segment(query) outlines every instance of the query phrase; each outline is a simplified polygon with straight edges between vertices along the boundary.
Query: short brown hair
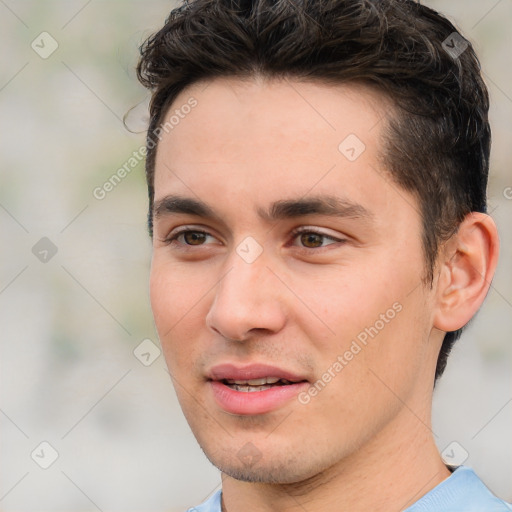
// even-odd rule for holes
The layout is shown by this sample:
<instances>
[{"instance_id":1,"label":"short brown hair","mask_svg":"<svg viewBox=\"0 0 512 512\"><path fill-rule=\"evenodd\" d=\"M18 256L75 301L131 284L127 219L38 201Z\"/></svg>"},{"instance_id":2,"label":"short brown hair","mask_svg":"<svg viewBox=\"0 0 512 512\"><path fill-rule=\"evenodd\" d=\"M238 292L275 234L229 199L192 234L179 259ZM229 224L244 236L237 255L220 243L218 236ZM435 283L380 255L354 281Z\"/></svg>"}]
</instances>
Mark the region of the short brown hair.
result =
<instances>
[{"instance_id":1,"label":"short brown hair","mask_svg":"<svg viewBox=\"0 0 512 512\"><path fill-rule=\"evenodd\" d=\"M411 0L192 0L173 10L162 28L143 44L137 71L140 82L152 91L146 170L149 198L148 227L152 236L153 183L157 140L155 133L176 96L188 86L199 81L223 77L241 77L290 78L336 84L359 82L374 86L387 95L396 108L389 117L385 135L384 163L395 182L418 198L423 220L423 243L426 262L426 279L432 281L439 244L455 233L461 221L472 211L485 212L491 134L488 119L489 100L487 89L481 76L479 61L470 43L461 37L452 23L435 11ZM462 329L446 334L437 363L436 379L443 373L451 347L461 333Z\"/></svg>"}]
</instances>

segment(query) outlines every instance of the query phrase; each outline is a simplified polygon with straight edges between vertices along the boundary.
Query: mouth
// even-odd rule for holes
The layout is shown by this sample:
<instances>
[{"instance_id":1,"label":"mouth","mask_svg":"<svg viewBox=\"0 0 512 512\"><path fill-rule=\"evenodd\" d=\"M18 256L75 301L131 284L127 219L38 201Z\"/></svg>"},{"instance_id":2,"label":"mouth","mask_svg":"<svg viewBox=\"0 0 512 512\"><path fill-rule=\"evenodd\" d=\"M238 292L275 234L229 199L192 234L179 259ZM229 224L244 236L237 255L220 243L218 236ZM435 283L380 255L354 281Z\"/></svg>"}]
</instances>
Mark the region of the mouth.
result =
<instances>
[{"instance_id":1,"label":"mouth","mask_svg":"<svg viewBox=\"0 0 512 512\"><path fill-rule=\"evenodd\" d=\"M210 388L216 405L226 412L237 415L249 415L264 414L280 408L288 403L310 384L306 377L290 371L267 365L260 365L254 364L247 366L238 366L231 364L224 364L213 367L207 375Z\"/></svg>"}]
</instances>

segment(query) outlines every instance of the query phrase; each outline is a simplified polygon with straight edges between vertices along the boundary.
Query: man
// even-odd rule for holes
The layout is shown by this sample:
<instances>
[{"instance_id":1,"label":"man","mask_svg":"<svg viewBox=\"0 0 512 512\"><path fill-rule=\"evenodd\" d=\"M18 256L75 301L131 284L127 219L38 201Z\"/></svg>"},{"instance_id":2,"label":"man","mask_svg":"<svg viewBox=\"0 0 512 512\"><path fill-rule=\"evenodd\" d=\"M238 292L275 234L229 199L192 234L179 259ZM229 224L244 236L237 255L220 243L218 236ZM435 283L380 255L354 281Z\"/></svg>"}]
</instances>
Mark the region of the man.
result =
<instances>
[{"instance_id":1,"label":"man","mask_svg":"<svg viewBox=\"0 0 512 512\"><path fill-rule=\"evenodd\" d=\"M484 300L497 264L498 238L494 221L485 213L490 140L487 93L473 48L442 15L409 0L196 0L173 11L163 28L144 44L138 70L142 83L153 91L148 134L147 173L150 203L149 226L154 248L151 275L151 300L157 329L182 409L204 453L222 473L223 489L194 511L469 511L504 511L512 508L491 494L470 468L445 466L434 441L431 425L431 402L435 379L441 377L451 347Z\"/></svg>"}]
</instances>

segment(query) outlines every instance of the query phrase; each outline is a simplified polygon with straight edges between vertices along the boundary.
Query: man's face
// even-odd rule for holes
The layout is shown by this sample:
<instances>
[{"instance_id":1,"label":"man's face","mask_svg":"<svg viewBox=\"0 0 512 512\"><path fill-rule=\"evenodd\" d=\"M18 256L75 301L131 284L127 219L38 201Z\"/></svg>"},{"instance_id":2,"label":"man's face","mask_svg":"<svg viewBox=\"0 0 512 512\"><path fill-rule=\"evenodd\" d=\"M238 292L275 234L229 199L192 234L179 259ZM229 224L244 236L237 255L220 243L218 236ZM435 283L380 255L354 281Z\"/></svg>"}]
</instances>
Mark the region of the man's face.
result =
<instances>
[{"instance_id":1,"label":"man's face","mask_svg":"<svg viewBox=\"0 0 512 512\"><path fill-rule=\"evenodd\" d=\"M302 481L365 452L370 459L408 432L427 432L433 376L440 338L432 333L433 292L422 284L425 268L421 237L421 219L416 199L393 182L381 163L381 137L388 105L380 95L361 86L332 86L284 81L263 82L220 79L190 87L179 95L167 116L170 127L159 142L155 175L154 249L151 276L151 301L157 328L182 409L205 454L223 472L241 480L288 483ZM170 118L180 110L179 122Z\"/></svg>"}]
</instances>

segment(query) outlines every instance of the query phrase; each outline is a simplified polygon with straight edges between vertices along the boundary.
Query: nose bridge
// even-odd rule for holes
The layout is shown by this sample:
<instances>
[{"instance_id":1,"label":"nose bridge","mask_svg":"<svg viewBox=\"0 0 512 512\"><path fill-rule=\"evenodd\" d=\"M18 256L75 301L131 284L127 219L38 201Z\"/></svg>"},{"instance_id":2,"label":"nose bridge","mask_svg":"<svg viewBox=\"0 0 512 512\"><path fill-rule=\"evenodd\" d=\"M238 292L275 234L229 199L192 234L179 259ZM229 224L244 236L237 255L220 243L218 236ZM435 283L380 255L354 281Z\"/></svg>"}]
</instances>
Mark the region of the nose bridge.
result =
<instances>
[{"instance_id":1,"label":"nose bridge","mask_svg":"<svg viewBox=\"0 0 512 512\"><path fill-rule=\"evenodd\" d=\"M267 290L269 270L267 269L265 259L262 255L256 260L249 263L234 252L229 262L229 270L223 279L219 283L216 295L217 302L225 302L233 307L235 303L240 311L253 308L263 304L266 298L271 300L272 290Z\"/></svg>"},{"instance_id":2,"label":"nose bridge","mask_svg":"<svg viewBox=\"0 0 512 512\"><path fill-rule=\"evenodd\" d=\"M272 274L267 267L267 260L262 254L253 260L244 258L244 255L234 251L227 262L227 271L216 287L215 296L207 316L207 325L228 339L241 340L246 339L252 329L264 329L272 331L279 330L284 323L283 305L279 295L279 288L272 281Z\"/></svg>"}]
</instances>

